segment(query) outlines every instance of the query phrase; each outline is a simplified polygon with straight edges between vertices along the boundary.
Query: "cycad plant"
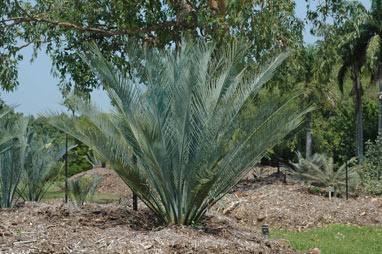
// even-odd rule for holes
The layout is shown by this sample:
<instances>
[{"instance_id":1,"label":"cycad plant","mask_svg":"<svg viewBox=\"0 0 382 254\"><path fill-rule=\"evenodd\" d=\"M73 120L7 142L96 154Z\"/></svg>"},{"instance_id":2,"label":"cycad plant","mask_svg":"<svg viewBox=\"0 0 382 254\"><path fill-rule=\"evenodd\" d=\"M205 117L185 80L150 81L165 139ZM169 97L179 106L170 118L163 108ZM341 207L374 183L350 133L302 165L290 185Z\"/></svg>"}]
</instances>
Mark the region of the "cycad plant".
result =
<instances>
[{"instance_id":1,"label":"cycad plant","mask_svg":"<svg viewBox=\"0 0 382 254\"><path fill-rule=\"evenodd\" d=\"M325 154L316 153L309 157L305 159L299 152L297 153L298 159L298 163L291 163L294 168L292 168L292 173L300 179L308 183L315 183L326 187L330 186L334 188L334 192L341 190L341 188L345 186L346 170L346 162L338 168L336 168L334 163L333 158L329 157ZM359 176L352 164L356 161L356 158L351 158L348 162L348 170L349 184L353 189L357 187Z\"/></svg>"},{"instance_id":2,"label":"cycad plant","mask_svg":"<svg viewBox=\"0 0 382 254\"><path fill-rule=\"evenodd\" d=\"M25 153L24 164L24 169L22 177L22 184L19 185L19 193L23 198L24 200L33 201L40 201L46 193L49 188L52 184L54 180L59 174L64 165L61 160L65 153L65 146L64 142L57 143L47 136L42 135L38 137L35 136L28 145ZM68 150L72 149L75 146L69 145Z\"/></svg>"},{"instance_id":3,"label":"cycad plant","mask_svg":"<svg viewBox=\"0 0 382 254\"><path fill-rule=\"evenodd\" d=\"M72 102L76 104L79 116L52 115L48 121L83 142L108 161L111 166L148 207L165 223L186 224L197 223L209 208L225 195L262 157L267 150L300 124L302 117L306 112L298 109L293 96L286 99L270 98L259 103L257 110L244 122L239 121L243 106L272 77L273 73L289 54L282 54L256 74L247 71L244 57L248 49L244 43L235 42L217 49L212 44L200 43L196 44L184 43L178 52L134 48L137 56L144 57L142 62L131 59L133 63L138 63L129 78L124 77L109 64L94 45L90 45L90 53L83 58L97 74L108 94L114 109L109 113L102 113L94 105L72 98ZM134 78L134 73L143 74L143 79Z\"/></svg>"},{"instance_id":4,"label":"cycad plant","mask_svg":"<svg viewBox=\"0 0 382 254\"><path fill-rule=\"evenodd\" d=\"M0 120L0 133L1 137L0 152L0 185L1 189L0 204L1 208L11 207L13 203L16 192L24 166L24 160L25 152L29 142L32 137L32 134L28 132L27 128L29 119L22 117L9 118L5 117Z\"/></svg>"},{"instance_id":5,"label":"cycad plant","mask_svg":"<svg viewBox=\"0 0 382 254\"><path fill-rule=\"evenodd\" d=\"M85 175L85 176L79 178L73 179L69 181L68 186L69 192L72 200L75 201L78 206L82 206L86 200L88 200L92 198L95 192L97 187L101 181L102 177L98 175L91 177L89 177Z\"/></svg>"}]
</instances>

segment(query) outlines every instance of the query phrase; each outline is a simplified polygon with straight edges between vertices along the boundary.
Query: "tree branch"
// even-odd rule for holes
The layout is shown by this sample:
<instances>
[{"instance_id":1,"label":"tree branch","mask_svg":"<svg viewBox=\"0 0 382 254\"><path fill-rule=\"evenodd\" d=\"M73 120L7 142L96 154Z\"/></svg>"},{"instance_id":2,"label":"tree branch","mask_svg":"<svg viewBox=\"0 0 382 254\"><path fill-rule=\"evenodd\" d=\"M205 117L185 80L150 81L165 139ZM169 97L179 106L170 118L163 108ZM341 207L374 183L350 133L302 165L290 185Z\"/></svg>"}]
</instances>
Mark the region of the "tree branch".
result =
<instances>
[{"instance_id":1,"label":"tree branch","mask_svg":"<svg viewBox=\"0 0 382 254\"><path fill-rule=\"evenodd\" d=\"M35 39L21 46L16 48L14 52L6 54L0 54L0 65L3 63L3 59L7 58L7 57L11 56L12 53L15 54L22 49L27 47L35 42Z\"/></svg>"},{"instance_id":2,"label":"tree branch","mask_svg":"<svg viewBox=\"0 0 382 254\"><path fill-rule=\"evenodd\" d=\"M14 21L16 22L9 25L6 25L6 27L15 25L20 23L31 22L45 23L63 27L69 28L80 31L87 32L102 34L104 36L127 35L134 35L142 33L149 33L156 30L163 28L172 27L182 27L189 28L194 26L197 24L194 22L187 22L169 21L143 28L132 29L118 30L111 31L97 28L82 26L67 22L62 22L54 20L46 19L42 18L26 17L19 17L17 18L9 19L6 21ZM4 20L0 21L0 22L4 22Z\"/></svg>"},{"instance_id":3,"label":"tree branch","mask_svg":"<svg viewBox=\"0 0 382 254\"><path fill-rule=\"evenodd\" d=\"M18 7L25 15L25 17L17 17L11 18L4 20L0 20L0 23L4 23L14 21L14 23L10 24L4 26L1 30L5 29L7 27L11 27L21 23L31 22L44 23L76 30L79 31L100 34L107 37L109 36L124 35L135 35L139 34L144 33L148 34L152 32L163 28L176 27L182 27L187 28L194 27L196 24L195 20L190 22L172 21L168 21L143 28L132 29L118 30L107 30L98 28L83 26L68 22L64 22L43 18L34 17L27 13L27 11L20 6L17 0L14 1Z\"/></svg>"},{"instance_id":4,"label":"tree branch","mask_svg":"<svg viewBox=\"0 0 382 254\"><path fill-rule=\"evenodd\" d=\"M27 47L35 42L35 40L33 40L17 48L16 52L20 51L22 49Z\"/></svg>"}]
</instances>

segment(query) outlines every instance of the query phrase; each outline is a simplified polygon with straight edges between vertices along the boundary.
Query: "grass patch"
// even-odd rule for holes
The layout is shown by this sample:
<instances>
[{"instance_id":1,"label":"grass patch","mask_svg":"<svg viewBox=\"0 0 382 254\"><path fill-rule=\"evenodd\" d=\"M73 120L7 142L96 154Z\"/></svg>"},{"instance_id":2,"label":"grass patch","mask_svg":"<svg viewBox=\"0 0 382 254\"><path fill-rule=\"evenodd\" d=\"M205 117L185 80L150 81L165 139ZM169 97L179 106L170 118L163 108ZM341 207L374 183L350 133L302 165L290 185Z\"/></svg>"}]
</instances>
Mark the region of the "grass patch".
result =
<instances>
[{"instance_id":1,"label":"grass patch","mask_svg":"<svg viewBox=\"0 0 382 254\"><path fill-rule=\"evenodd\" d=\"M109 203L116 200L118 200L122 197L120 195L110 194L101 194L96 192L91 201L97 203L102 204Z\"/></svg>"},{"instance_id":2,"label":"grass patch","mask_svg":"<svg viewBox=\"0 0 382 254\"><path fill-rule=\"evenodd\" d=\"M64 183L60 182L53 184L48 190L46 194L43 199L43 201L57 199L64 199L65 197L65 192L58 186L60 185L64 185ZM108 194L101 194L96 192L93 197L92 196L91 202L102 203L108 203L117 200L122 197L120 195Z\"/></svg>"},{"instance_id":3,"label":"grass patch","mask_svg":"<svg viewBox=\"0 0 382 254\"><path fill-rule=\"evenodd\" d=\"M355 254L359 253L376 254L382 253L382 228L370 226L362 227L333 224L326 227L316 229L305 232L299 232L288 230L271 230L271 234L270 237L276 239L284 239L288 240L294 249L304 251L309 251L311 247L316 247L320 249L322 254L346 254L350 253Z\"/></svg>"}]
</instances>

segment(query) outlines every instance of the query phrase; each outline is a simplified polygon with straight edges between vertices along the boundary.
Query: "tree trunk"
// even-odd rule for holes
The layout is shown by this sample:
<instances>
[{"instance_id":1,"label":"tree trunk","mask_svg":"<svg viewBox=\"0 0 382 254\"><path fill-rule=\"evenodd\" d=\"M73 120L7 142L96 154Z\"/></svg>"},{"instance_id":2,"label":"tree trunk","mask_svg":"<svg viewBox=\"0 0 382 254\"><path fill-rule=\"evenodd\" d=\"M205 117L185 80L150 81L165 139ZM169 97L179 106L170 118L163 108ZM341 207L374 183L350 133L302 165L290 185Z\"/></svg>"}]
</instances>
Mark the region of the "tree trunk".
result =
<instances>
[{"instance_id":1,"label":"tree trunk","mask_svg":"<svg viewBox=\"0 0 382 254\"><path fill-rule=\"evenodd\" d=\"M360 164L362 160L363 156L363 126L362 121L363 123L362 116L362 93L363 93L360 79L360 75L358 71L354 73L355 75L355 79L353 80L355 88L356 98L355 108L356 120L356 141L357 145L358 163Z\"/></svg>"},{"instance_id":2,"label":"tree trunk","mask_svg":"<svg viewBox=\"0 0 382 254\"><path fill-rule=\"evenodd\" d=\"M306 116L306 158L307 158L311 157L312 153L312 142L311 125L311 114L309 111Z\"/></svg>"}]
</instances>

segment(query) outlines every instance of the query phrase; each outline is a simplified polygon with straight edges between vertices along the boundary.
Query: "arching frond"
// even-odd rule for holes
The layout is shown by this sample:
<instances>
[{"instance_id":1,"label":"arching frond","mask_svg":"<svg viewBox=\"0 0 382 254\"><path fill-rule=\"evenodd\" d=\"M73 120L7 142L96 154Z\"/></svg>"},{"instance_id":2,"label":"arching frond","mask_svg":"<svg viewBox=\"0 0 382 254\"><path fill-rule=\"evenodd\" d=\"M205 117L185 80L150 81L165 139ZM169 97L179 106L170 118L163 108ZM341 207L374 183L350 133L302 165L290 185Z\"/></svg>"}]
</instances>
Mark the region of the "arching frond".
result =
<instances>
[{"instance_id":1,"label":"arching frond","mask_svg":"<svg viewBox=\"0 0 382 254\"><path fill-rule=\"evenodd\" d=\"M140 70L144 75L144 84L139 80L122 76L105 60L94 45L90 48L91 53L84 57L89 65L96 72L108 93L113 105L113 111L109 113L102 113L93 105L73 97L71 102L76 104L80 116L50 115L49 122L80 140L108 161L129 187L133 189L147 206L165 223L190 224L198 221L205 212L210 207L233 187L261 158L267 150L300 124L306 111L301 111L294 103L296 95L290 98L271 98L258 106L255 113L245 122L241 121L242 108L247 100L258 92L263 85L268 81L289 53L281 54L255 74L246 71L244 55L249 49L244 43L234 42L218 49L212 44L205 43L191 44L184 43L178 52L170 52L143 50L144 62ZM137 158L137 164L132 160L133 156Z\"/></svg>"},{"instance_id":2,"label":"arching frond","mask_svg":"<svg viewBox=\"0 0 382 254\"><path fill-rule=\"evenodd\" d=\"M11 207L17 188L24 166L24 161L25 151L33 135L27 131L28 119L23 117L10 120L11 119L2 119L0 122L0 135L2 138L0 144L0 186L1 190L0 203L0 208Z\"/></svg>"},{"instance_id":3,"label":"arching frond","mask_svg":"<svg viewBox=\"0 0 382 254\"><path fill-rule=\"evenodd\" d=\"M370 38L370 40L366 51L366 58L367 62L373 70L374 69L378 66L377 65L378 61L381 61L382 53L381 48L382 50L382 41L380 35L377 34Z\"/></svg>"}]
</instances>

